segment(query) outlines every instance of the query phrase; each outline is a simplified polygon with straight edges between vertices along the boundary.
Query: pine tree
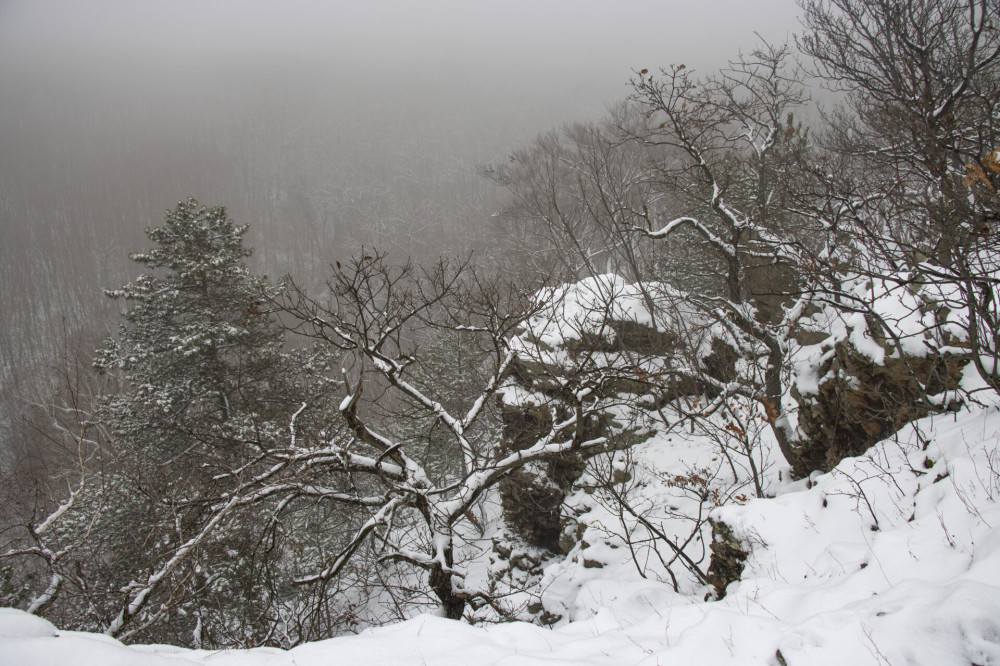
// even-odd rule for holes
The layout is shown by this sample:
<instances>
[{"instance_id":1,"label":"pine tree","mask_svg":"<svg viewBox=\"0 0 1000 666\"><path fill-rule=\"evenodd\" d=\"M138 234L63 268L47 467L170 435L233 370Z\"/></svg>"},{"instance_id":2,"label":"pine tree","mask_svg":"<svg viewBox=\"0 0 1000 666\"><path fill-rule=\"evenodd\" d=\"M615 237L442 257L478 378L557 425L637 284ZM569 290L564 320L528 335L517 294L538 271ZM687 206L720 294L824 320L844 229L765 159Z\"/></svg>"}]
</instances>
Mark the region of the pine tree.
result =
<instances>
[{"instance_id":1,"label":"pine tree","mask_svg":"<svg viewBox=\"0 0 1000 666\"><path fill-rule=\"evenodd\" d=\"M321 348L288 351L275 300L284 288L249 272L245 262L251 251L242 245L246 227L233 224L222 207L207 208L190 199L167 213L163 226L147 230L153 249L131 256L146 269L143 275L107 295L124 303L121 329L98 350L95 368L114 379L115 392L97 400L96 413L78 412L80 430L66 431L80 447L77 476L48 519L25 528L38 547L6 556L30 556L43 577L32 583L32 607L67 628L107 633L120 639L205 647L291 645L355 626L355 609L369 598L368 559L346 571L337 585L297 586L294 581L323 566L330 553L340 552L365 520L356 508L371 503L355 496L358 490L341 415L342 380L328 378L339 352ZM89 428L99 431L100 446L93 446ZM362 457L360 464L368 472L375 461Z\"/></svg>"},{"instance_id":2,"label":"pine tree","mask_svg":"<svg viewBox=\"0 0 1000 666\"><path fill-rule=\"evenodd\" d=\"M200 644L256 643L268 628L252 626L264 620L268 588L258 584L280 554L250 510L229 513L215 524L221 505L241 492L247 479L258 473L270 450L288 444L288 424L308 386L301 357L284 351L284 331L267 305L281 290L249 271L245 262L252 252L242 245L247 227L234 224L223 207L207 208L190 199L167 212L163 225L145 232L154 245L149 251L130 255L148 271L107 296L127 304L117 337L106 341L94 364L100 371L118 373L125 387L105 402L99 416L117 444L115 467L105 472L107 506L94 528L104 551L91 580L106 590L124 586L126 602L116 595L106 601L105 625L115 634L123 627L150 624L142 639ZM148 599L154 596L171 611L157 619ZM178 553L184 554L183 564L170 569L168 565ZM188 555L184 544L205 533ZM134 591L145 586L154 591L142 596ZM167 566L170 576L156 577Z\"/></svg>"},{"instance_id":3,"label":"pine tree","mask_svg":"<svg viewBox=\"0 0 1000 666\"><path fill-rule=\"evenodd\" d=\"M117 339L108 340L95 363L100 370L120 370L130 385L107 405L104 416L117 436L137 454L200 456L211 475L247 454L247 447L269 447L266 421L287 408L282 384L287 380L287 363L283 363L283 333L274 317L265 312L265 303L279 291L263 278L252 275L244 263L252 252L241 244L247 227L233 224L222 207L207 208L190 199L168 212L163 226L147 230L148 237L157 245L150 252L133 254L131 258L152 271L107 294L128 304Z\"/></svg>"}]
</instances>

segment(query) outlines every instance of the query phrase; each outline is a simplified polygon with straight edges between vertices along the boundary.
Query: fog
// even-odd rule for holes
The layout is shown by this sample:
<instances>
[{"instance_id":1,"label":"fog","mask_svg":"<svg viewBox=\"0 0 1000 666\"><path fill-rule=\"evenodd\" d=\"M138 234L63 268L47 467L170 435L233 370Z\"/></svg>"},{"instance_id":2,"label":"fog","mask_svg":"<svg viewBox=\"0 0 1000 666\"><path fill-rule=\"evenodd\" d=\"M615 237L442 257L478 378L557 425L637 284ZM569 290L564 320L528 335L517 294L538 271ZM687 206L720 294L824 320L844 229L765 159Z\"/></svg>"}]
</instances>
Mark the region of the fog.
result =
<instances>
[{"instance_id":1,"label":"fog","mask_svg":"<svg viewBox=\"0 0 1000 666\"><path fill-rule=\"evenodd\" d=\"M305 282L321 280L329 263L369 243L424 260L439 252L463 252L487 242L498 193L474 173L477 165L499 160L543 131L564 122L600 118L609 104L625 96L631 71L680 63L708 72L763 39L789 41L798 24L794 0L622 1L323 1L10 0L0 3L0 394L0 438L9 439L18 398L45 398L47 367L62 349L87 350L116 323L103 292L136 274L126 255L147 245L141 230L162 221L163 211L191 195L208 205L225 204L236 221L250 224L255 267L276 276L288 272Z\"/></svg>"}]
</instances>

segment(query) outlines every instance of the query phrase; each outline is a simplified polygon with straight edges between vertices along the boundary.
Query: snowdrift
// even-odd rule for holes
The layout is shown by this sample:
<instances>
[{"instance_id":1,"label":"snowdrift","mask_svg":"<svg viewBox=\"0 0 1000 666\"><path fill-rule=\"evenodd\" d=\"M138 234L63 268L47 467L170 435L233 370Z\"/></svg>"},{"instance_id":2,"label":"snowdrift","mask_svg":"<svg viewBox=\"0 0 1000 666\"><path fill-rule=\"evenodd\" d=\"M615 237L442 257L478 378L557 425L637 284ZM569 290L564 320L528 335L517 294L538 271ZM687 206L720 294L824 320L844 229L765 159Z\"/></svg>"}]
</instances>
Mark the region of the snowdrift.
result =
<instances>
[{"instance_id":1,"label":"snowdrift","mask_svg":"<svg viewBox=\"0 0 1000 666\"><path fill-rule=\"evenodd\" d=\"M292 650L195 651L163 646L126 646L100 635L61 631L46 621L15 610L0 610L0 661L26 666L61 665L183 664L297 666L348 664L593 664L757 664L770 666L867 664L1000 665L1000 425L1000 409L979 407L962 412L918 420L859 457L844 459L832 472L776 487L777 497L719 507L714 514L749 551L743 574L721 601L703 601L689 594L680 594L653 576L642 579L621 549L605 549L601 567L585 566L582 552L546 570L546 595L567 607L567 617L552 629L519 623L475 627L430 616L346 637L304 645ZM668 443L653 439L637 453L651 460L676 460L683 450L690 464L713 450L694 441ZM608 516L593 509L587 517L589 529L599 529Z\"/></svg>"}]
</instances>

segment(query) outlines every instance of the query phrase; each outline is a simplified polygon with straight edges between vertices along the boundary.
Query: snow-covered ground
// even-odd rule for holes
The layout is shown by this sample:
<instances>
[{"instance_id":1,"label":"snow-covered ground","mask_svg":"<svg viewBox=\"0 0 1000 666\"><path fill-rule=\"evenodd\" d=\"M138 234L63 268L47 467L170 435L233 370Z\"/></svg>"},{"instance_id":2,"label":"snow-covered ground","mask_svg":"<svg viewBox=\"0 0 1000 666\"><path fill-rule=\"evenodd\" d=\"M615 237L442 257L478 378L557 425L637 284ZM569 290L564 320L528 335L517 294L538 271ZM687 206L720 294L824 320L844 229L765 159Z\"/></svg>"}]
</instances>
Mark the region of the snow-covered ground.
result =
<instances>
[{"instance_id":1,"label":"snow-covered ground","mask_svg":"<svg viewBox=\"0 0 1000 666\"><path fill-rule=\"evenodd\" d=\"M290 650L194 651L162 646L125 646L104 636L61 631L45 621L15 610L0 610L0 663L15 665L151 665L320 666L373 664L482 665L758 664L773 666L869 664L986 665L1000 663L1000 409L988 407L918 421L861 457L843 461L832 473L774 487L776 498L730 504L715 511L751 549L742 578L721 601L703 601L697 596L678 594L651 569L643 579L627 557L627 549L590 547L596 553L577 552L546 571L545 606L560 606L566 618L551 629L524 623L472 626L427 615L353 636L313 643ZM652 440L635 453L640 460L682 461L688 468L712 450L697 451L697 441L681 442L666 456L670 443ZM580 519L592 530L615 532L595 507ZM602 559L604 567L583 566L588 556Z\"/></svg>"}]
</instances>

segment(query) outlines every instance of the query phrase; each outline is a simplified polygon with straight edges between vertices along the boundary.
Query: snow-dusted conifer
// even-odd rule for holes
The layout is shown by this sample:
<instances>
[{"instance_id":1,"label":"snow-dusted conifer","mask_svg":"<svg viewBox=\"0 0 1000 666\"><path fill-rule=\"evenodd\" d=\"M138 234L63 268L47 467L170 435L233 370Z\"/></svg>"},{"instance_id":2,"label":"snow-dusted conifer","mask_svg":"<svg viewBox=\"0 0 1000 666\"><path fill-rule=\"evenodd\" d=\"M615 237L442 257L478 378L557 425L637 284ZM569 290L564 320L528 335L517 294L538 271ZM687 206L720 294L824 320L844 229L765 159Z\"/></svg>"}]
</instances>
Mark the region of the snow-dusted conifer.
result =
<instances>
[{"instance_id":1,"label":"snow-dusted conifer","mask_svg":"<svg viewBox=\"0 0 1000 666\"><path fill-rule=\"evenodd\" d=\"M190 199L167 213L163 226L146 231L155 248L131 257L151 271L107 295L127 303L118 337L107 342L95 363L100 370L120 370L130 385L107 404L104 416L125 445L140 452L162 454L199 452L207 466L225 466L249 444L267 447L265 422L270 413L282 408L280 385L286 375L282 362L283 334L275 318L266 313L264 303L278 290L250 273L244 261L252 252L241 244L247 227L233 224L222 207L207 208Z\"/></svg>"},{"instance_id":2,"label":"snow-dusted conifer","mask_svg":"<svg viewBox=\"0 0 1000 666\"><path fill-rule=\"evenodd\" d=\"M132 255L148 272L107 295L126 304L117 338L107 340L94 364L101 371L119 373L125 388L105 401L99 417L117 442L116 464L105 476L112 489L94 527L107 552L92 572L91 584L108 589L124 585L125 602L118 596L100 601L106 632L124 636L147 625L203 634L212 623L202 609L227 610L214 636L196 636L194 644L227 642L233 638L218 636L228 622L247 641L256 629L240 616L260 614L266 592L252 581L266 566L253 550L260 536L257 524L234 509L253 503L242 496L245 479L259 469L253 465L288 439L287 423L299 405L303 380L299 360L284 351L284 332L265 304L281 289L250 273L245 262L252 252L242 245L247 226L235 225L223 207L207 208L190 199L167 212L163 226L146 230L154 246L149 251ZM155 635L157 639L187 642L190 635ZM178 612L190 621L166 622ZM159 611L150 601L159 597Z\"/></svg>"}]
</instances>

